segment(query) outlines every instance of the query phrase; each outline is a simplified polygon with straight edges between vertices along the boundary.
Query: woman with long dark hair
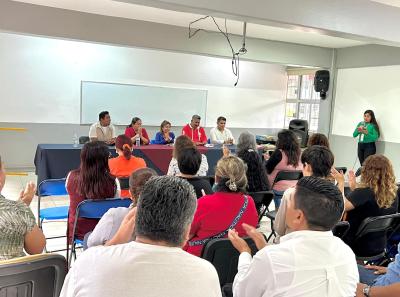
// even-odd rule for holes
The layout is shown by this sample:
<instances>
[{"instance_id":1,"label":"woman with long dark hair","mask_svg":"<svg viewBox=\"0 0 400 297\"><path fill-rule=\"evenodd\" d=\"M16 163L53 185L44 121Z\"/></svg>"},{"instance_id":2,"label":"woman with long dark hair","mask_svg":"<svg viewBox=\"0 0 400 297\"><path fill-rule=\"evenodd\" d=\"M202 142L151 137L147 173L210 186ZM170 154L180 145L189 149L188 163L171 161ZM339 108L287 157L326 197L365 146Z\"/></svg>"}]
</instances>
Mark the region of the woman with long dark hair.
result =
<instances>
[{"instance_id":1,"label":"woman with long dark hair","mask_svg":"<svg viewBox=\"0 0 400 297\"><path fill-rule=\"evenodd\" d=\"M138 138L139 140L141 145L146 145L150 143L149 137L147 132L145 128L142 128L142 121L139 117L134 117L131 122L131 124L126 127L125 131L125 135L131 138L132 141L135 145Z\"/></svg>"},{"instance_id":2,"label":"woman with long dark hair","mask_svg":"<svg viewBox=\"0 0 400 297\"><path fill-rule=\"evenodd\" d=\"M118 157L109 159L108 163L109 163L110 172L113 176L120 177L126 177L130 176L132 172L138 169L147 167L146 163L143 158L136 157L132 155L132 147L133 145L131 140L127 135L122 134L117 137L115 142L116 150ZM129 190L121 190L121 197L128 198L130 197Z\"/></svg>"},{"instance_id":3,"label":"woman with long dark hair","mask_svg":"<svg viewBox=\"0 0 400 297\"><path fill-rule=\"evenodd\" d=\"M371 110L366 110L364 113L364 120L358 124L356 128L353 133L353 137L358 137L358 156L361 167L363 165L364 161L367 157L376 153L376 147L375 143L380 135L380 131L379 126L376 120L374 112Z\"/></svg>"},{"instance_id":4,"label":"woman with long dark hair","mask_svg":"<svg viewBox=\"0 0 400 297\"><path fill-rule=\"evenodd\" d=\"M71 242L76 209L79 203L86 199L101 199L117 197L121 194L115 177L111 175L108 164L109 152L108 147L103 143L95 141L87 143L83 146L80 157L81 161L79 168L71 171L68 175L66 185L67 191L70 197L70 203L68 221L68 240ZM79 219L77 229L75 233L77 238L82 239L86 233L93 230L99 220L93 219Z\"/></svg>"},{"instance_id":5,"label":"woman with long dark hair","mask_svg":"<svg viewBox=\"0 0 400 297\"><path fill-rule=\"evenodd\" d=\"M288 181L284 180L280 181L273 185L275 179L279 171L286 170L294 170L292 171L302 170L303 167L300 160L301 150L299 142L296 136L293 131L287 130L281 130L278 134L278 139L276 143L276 148L269 159L266 162L266 166L269 183L271 186L272 184L275 195L274 199L276 206L276 208L279 207L280 201L284 191L290 187L294 186L298 181Z\"/></svg>"}]
</instances>

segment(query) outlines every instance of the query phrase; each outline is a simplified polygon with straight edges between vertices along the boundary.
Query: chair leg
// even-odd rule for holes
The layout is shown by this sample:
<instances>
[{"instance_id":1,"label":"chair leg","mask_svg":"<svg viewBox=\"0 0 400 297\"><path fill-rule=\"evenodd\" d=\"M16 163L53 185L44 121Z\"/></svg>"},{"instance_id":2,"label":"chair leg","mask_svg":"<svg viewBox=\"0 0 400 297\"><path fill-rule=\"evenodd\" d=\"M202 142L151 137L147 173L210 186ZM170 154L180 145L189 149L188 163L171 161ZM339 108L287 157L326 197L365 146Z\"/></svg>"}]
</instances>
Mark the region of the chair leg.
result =
<instances>
[{"instance_id":1,"label":"chair leg","mask_svg":"<svg viewBox=\"0 0 400 297\"><path fill-rule=\"evenodd\" d=\"M269 241L272 237L273 235L276 239L276 235L277 236L275 231L274 228L273 224L273 220L271 218L270 222L271 228L271 234L268 236L267 241L268 243Z\"/></svg>"}]
</instances>

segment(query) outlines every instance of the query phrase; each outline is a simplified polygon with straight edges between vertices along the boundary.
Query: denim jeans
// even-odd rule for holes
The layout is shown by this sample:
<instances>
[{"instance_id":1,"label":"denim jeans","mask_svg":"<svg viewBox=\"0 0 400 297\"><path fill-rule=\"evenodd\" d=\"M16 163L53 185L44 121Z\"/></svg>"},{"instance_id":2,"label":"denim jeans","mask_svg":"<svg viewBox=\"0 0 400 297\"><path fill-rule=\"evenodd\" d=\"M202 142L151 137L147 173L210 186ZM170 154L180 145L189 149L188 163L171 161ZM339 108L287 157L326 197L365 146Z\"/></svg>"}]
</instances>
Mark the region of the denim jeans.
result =
<instances>
[{"instance_id":1,"label":"denim jeans","mask_svg":"<svg viewBox=\"0 0 400 297\"><path fill-rule=\"evenodd\" d=\"M365 266L359 265L358 264L358 269L360 277L360 283L366 284L371 286L376 280L379 276L379 275L374 274L374 270L369 270L364 267Z\"/></svg>"},{"instance_id":2,"label":"denim jeans","mask_svg":"<svg viewBox=\"0 0 400 297\"><path fill-rule=\"evenodd\" d=\"M274 196L275 210L278 210L279 206L280 206L281 202L284 192L285 191L279 191L273 190Z\"/></svg>"}]
</instances>

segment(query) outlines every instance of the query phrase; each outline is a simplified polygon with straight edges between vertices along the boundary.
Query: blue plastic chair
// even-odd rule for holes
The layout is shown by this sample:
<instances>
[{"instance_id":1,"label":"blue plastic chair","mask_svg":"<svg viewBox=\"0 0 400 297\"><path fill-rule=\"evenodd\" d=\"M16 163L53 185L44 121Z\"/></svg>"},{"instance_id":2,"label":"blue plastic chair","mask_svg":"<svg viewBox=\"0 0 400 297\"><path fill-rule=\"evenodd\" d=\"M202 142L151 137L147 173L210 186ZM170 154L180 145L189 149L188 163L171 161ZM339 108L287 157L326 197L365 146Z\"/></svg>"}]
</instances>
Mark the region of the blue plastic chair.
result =
<instances>
[{"instance_id":1,"label":"blue plastic chair","mask_svg":"<svg viewBox=\"0 0 400 297\"><path fill-rule=\"evenodd\" d=\"M153 140L150 140L150 144L156 144L156 140L155 139L151 139Z\"/></svg>"},{"instance_id":2,"label":"blue plastic chair","mask_svg":"<svg viewBox=\"0 0 400 297\"><path fill-rule=\"evenodd\" d=\"M51 179L45 180L40 183L38 187L38 225L41 229L43 221L66 220L68 217L68 212L69 206L52 207L41 209L41 199L45 197L52 196L61 196L68 195L66 188L66 178L60 179ZM66 236L64 235L62 236L57 236L45 238L48 239L61 238Z\"/></svg>"},{"instance_id":3,"label":"blue plastic chair","mask_svg":"<svg viewBox=\"0 0 400 297\"><path fill-rule=\"evenodd\" d=\"M76 246L78 245L83 246L83 240L75 238L75 234L77 227L79 218L94 219L101 219L104 214L111 208L124 207L129 207L133 201L131 199L111 198L106 199L89 199L85 200L78 204L76 211L75 220L73 228L72 236L73 242L71 248L71 257L67 256L68 266L70 267L72 255L76 260ZM68 256L68 247L67 249L67 254Z\"/></svg>"}]
</instances>

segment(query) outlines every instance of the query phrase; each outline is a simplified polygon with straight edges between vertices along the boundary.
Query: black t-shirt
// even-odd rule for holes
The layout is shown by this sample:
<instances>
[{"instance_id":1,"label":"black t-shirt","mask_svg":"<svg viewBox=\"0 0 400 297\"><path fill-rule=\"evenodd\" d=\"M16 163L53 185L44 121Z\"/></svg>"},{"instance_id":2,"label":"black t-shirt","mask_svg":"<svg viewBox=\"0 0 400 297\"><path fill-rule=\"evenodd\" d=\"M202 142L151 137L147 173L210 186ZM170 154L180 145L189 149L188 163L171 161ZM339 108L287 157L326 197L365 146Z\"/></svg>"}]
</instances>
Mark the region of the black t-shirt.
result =
<instances>
[{"instance_id":1,"label":"black t-shirt","mask_svg":"<svg viewBox=\"0 0 400 297\"><path fill-rule=\"evenodd\" d=\"M369 188L358 188L351 192L347 198L353 205L355 208L347 213L347 219L350 224L350 228L349 231L343 240L355 250L361 248L365 250L364 248L373 249L373 240L369 240L367 244L369 246L363 246L359 243L353 242L356 233L363 220L369 217L373 217L385 215L392 214L396 213L398 208L398 195L393 204L390 208L380 208L376 201L374 192Z\"/></svg>"},{"instance_id":2,"label":"black t-shirt","mask_svg":"<svg viewBox=\"0 0 400 297\"><path fill-rule=\"evenodd\" d=\"M214 193L213 192L211 186L211 185L208 179L203 177L191 177L193 178L180 177L186 180L193 186L196 193L197 198L199 198L203 196L203 194L201 190L205 190L204 191L206 195Z\"/></svg>"}]
</instances>

